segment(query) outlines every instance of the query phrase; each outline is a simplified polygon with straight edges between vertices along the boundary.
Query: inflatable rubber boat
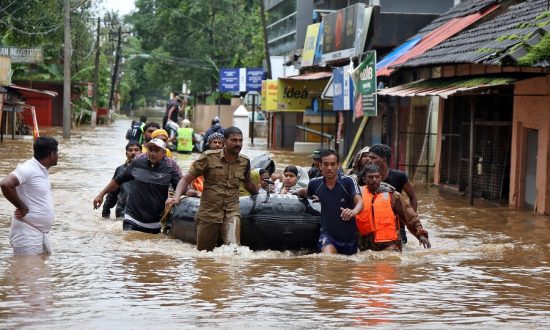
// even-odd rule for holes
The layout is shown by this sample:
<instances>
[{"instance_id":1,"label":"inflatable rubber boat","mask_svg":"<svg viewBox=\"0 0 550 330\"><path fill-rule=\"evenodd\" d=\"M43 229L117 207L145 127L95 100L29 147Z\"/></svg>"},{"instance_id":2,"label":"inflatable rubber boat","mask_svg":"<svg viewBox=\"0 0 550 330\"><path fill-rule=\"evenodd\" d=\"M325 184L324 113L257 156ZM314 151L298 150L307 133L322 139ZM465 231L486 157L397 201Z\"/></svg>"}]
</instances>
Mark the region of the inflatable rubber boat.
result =
<instances>
[{"instance_id":1,"label":"inflatable rubber boat","mask_svg":"<svg viewBox=\"0 0 550 330\"><path fill-rule=\"evenodd\" d=\"M259 194L259 195L240 197L240 210L242 218L241 225L241 244L247 246L253 250L303 250L314 251L317 245L320 228L320 203L314 203L310 200L287 194ZM196 225L194 219L199 207L200 199L193 197L184 197L178 204L173 207L167 220L168 230L174 237L185 242L196 244Z\"/></svg>"}]
</instances>

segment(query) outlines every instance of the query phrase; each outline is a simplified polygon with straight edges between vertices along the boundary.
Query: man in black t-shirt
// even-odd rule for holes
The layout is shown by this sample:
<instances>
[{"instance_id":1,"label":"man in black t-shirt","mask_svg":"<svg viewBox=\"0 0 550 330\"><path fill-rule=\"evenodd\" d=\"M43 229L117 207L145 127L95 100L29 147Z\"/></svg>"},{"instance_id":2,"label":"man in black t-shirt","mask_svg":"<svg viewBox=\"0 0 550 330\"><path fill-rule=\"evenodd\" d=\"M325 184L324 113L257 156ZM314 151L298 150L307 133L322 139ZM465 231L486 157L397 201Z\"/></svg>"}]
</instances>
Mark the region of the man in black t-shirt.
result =
<instances>
[{"instance_id":1,"label":"man in black t-shirt","mask_svg":"<svg viewBox=\"0 0 550 330\"><path fill-rule=\"evenodd\" d=\"M408 197L409 197L410 203L414 210L417 211L417 198L412 185L409 180L407 174L401 171L390 169L389 164L391 157L391 148L384 144L375 144L369 148L369 163L373 163L379 166L381 176L385 182L391 185L400 193L404 190ZM404 245L407 241L406 232L404 226L401 229L401 235Z\"/></svg>"}]
</instances>

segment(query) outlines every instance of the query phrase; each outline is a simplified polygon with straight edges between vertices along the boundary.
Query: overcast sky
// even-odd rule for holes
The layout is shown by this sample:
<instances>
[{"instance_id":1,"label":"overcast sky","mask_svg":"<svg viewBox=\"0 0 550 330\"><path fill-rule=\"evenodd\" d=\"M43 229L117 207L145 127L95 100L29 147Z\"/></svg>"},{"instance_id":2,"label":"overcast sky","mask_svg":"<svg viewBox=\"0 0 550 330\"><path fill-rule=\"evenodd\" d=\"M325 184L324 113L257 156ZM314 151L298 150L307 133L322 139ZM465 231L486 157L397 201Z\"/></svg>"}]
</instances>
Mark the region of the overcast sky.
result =
<instances>
[{"instance_id":1,"label":"overcast sky","mask_svg":"<svg viewBox=\"0 0 550 330\"><path fill-rule=\"evenodd\" d=\"M110 11L112 10L114 11L118 11L120 15L124 15L129 13L130 11L135 10L134 1L135 0L104 0L103 3L105 8Z\"/></svg>"}]
</instances>

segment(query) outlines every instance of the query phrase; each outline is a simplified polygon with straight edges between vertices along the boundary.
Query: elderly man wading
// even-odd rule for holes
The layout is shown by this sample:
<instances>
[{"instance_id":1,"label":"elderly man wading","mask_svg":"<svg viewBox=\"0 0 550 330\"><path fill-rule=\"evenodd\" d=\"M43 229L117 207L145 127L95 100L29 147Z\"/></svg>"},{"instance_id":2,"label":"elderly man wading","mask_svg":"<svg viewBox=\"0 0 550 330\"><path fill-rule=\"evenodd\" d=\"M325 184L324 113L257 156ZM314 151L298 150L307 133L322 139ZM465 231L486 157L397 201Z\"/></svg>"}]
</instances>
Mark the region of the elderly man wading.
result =
<instances>
[{"instance_id":1,"label":"elderly man wading","mask_svg":"<svg viewBox=\"0 0 550 330\"><path fill-rule=\"evenodd\" d=\"M244 182L244 187L252 194L258 194L257 188L250 179L250 161L246 156L239 154L242 148L243 138L241 130L236 127L228 127L224 133L224 149L206 151L192 164L188 172L182 178L178 184L173 198L166 199L166 207L178 203L181 196L187 191L189 184L199 176L204 175L204 188L199 209L196 216L197 228L197 249L210 251L214 249L220 234L225 244L235 243L240 245L240 224L241 218L239 206L239 188L240 182Z\"/></svg>"}]
</instances>

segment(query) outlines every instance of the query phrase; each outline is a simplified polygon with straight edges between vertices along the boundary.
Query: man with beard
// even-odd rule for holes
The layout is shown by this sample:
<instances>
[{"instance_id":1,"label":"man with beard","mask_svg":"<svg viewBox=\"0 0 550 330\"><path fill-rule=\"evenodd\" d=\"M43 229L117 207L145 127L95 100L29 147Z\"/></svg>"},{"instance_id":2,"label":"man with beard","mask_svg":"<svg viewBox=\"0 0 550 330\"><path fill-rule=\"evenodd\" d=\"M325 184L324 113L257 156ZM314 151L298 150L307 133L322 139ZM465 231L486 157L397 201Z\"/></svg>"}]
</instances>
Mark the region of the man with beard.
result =
<instances>
[{"instance_id":1,"label":"man with beard","mask_svg":"<svg viewBox=\"0 0 550 330\"><path fill-rule=\"evenodd\" d=\"M103 206L102 213L103 218L110 218L110 209L116 205L116 209L115 214L117 218L123 217L124 215L127 199L129 193L131 188L131 182L126 182L117 189L108 193L105 199L105 202ZM125 146L127 159L126 159L125 163L117 167L113 176L113 178L122 173L123 173L132 160L133 161L136 156L141 153L141 145L136 141L131 141Z\"/></svg>"},{"instance_id":2,"label":"man with beard","mask_svg":"<svg viewBox=\"0 0 550 330\"><path fill-rule=\"evenodd\" d=\"M178 183L173 197L166 200L167 207L179 202L180 196L185 195L190 183L198 177L204 175L204 186L199 209L196 216L197 228L197 250L213 251L220 236L225 244L240 244L240 226L241 216L239 206L239 186L242 181L245 189L252 194L258 194L258 188L252 182L250 175L250 160L239 152L242 150L243 136L241 130L236 127L228 127L224 133L224 147L219 150L210 150L205 152L190 166L189 170Z\"/></svg>"},{"instance_id":3,"label":"man with beard","mask_svg":"<svg viewBox=\"0 0 550 330\"><path fill-rule=\"evenodd\" d=\"M175 168L169 165L165 156L166 144L161 139L153 139L147 143L147 157L138 157L128 166L124 172L114 178L100 193L93 201L93 205L96 210L103 203L103 197L108 193L116 189L124 183L133 180L132 187L128 197L123 224L123 230L134 230L143 232L156 234L160 233L161 228L160 221L164 207L164 202L168 196L168 192L170 184L174 189L181 178Z\"/></svg>"},{"instance_id":4,"label":"man with beard","mask_svg":"<svg viewBox=\"0 0 550 330\"><path fill-rule=\"evenodd\" d=\"M407 227L412 234L417 238L422 246L427 249L432 248L428 238L428 233L422 226L417 214L410 204L390 185L382 181L380 168L375 164L369 164L361 171L360 176L366 184L362 191L362 195L364 206L363 211L356 216L357 227L360 235L359 246L361 250L369 249L376 251L387 250L400 252L402 249L402 241L400 238L400 228Z\"/></svg>"},{"instance_id":5,"label":"man with beard","mask_svg":"<svg viewBox=\"0 0 550 330\"><path fill-rule=\"evenodd\" d=\"M368 155L369 160L368 163L376 164L380 169L380 173L382 181L394 187L396 191L400 193L404 190L409 198L410 204L416 213L417 209L417 197L413 187L408 178L407 174L401 171L389 168L389 165L391 157L391 149L388 145L382 144L374 144L369 149ZM405 228L402 226L400 236L404 244L408 243Z\"/></svg>"}]
</instances>

